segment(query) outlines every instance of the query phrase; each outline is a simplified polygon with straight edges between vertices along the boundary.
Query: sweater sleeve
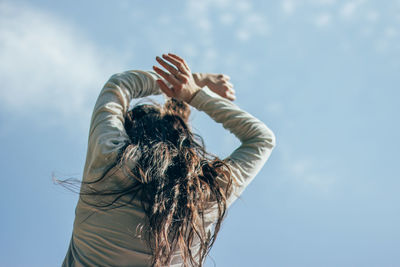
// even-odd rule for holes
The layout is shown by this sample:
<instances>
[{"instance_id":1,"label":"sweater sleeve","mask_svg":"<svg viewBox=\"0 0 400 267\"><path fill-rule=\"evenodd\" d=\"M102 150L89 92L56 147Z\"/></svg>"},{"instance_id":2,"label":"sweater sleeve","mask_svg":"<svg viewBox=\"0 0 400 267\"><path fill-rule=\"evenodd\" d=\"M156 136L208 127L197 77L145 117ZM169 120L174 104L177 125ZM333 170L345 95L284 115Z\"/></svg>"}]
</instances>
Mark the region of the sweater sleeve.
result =
<instances>
[{"instance_id":1,"label":"sweater sleeve","mask_svg":"<svg viewBox=\"0 0 400 267\"><path fill-rule=\"evenodd\" d=\"M99 95L94 108L91 119L86 160L83 179L89 181L97 178L114 163L118 155L119 151L126 143L129 139L124 126L125 118L131 99L145 97L151 95L158 95L162 93L155 79L163 79L157 73L150 71L131 70L115 74L111 76L102 89Z\"/></svg>"},{"instance_id":2,"label":"sweater sleeve","mask_svg":"<svg viewBox=\"0 0 400 267\"><path fill-rule=\"evenodd\" d=\"M241 141L241 145L234 150L225 160L230 164L232 170L233 186L233 190L227 198L227 203L229 207L242 193L247 186L254 178L261 169L269 157L275 145L275 135L264 123L247 112L241 109L235 104L229 100L225 99L214 93L206 87L197 93L189 104L200 111L203 111L218 123L222 123L223 127L231 132ZM218 178L220 185L224 186L227 183Z\"/></svg>"}]
</instances>

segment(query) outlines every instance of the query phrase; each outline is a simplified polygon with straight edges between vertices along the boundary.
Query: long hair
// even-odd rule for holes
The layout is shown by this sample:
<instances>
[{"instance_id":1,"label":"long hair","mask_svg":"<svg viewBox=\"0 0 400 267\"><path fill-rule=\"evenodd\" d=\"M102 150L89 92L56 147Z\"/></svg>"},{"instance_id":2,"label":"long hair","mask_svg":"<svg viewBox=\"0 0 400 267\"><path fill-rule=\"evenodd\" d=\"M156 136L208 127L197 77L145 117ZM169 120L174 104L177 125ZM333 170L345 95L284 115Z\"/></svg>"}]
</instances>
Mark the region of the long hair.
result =
<instances>
[{"instance_id":1,"label":"long hair","mask_svg":"<svg viewBox=\"0 0 400 267\"><path fill-rule=\"evenodd\" d=\"M190 111L189 105L182 101L170 97L163 106L155 102L151 104L136 104L127 114L125 120L125 128L130 140L120 152L117 162L109 170L117 165L123 168L127 168L127 160L135 159L135 166L128 170L130 182L124 187L117 190L86 190L83 186L92 189L92 184L99 182L111 174L107 172L94 182L82 182L80 195L113 195L113 203L123 196L127 195L138 196L147 217L148 225L148 234L146 239L152 251L152 266L169 266L172 259L172 254L179 250L185 266L203 266L203 262L214 243L219 231L227 208L226 199L232 188L231 170L228 163L214 155L206 151L203 139L198 135L192 132L188 122ZM218 213L212 232L206 232L205 217L208 208L216 205ZM195 256L192 250L194 246L199 247ZM217 182L217 178L225 182L223 187Z\"/></svg>"}]
</instances>

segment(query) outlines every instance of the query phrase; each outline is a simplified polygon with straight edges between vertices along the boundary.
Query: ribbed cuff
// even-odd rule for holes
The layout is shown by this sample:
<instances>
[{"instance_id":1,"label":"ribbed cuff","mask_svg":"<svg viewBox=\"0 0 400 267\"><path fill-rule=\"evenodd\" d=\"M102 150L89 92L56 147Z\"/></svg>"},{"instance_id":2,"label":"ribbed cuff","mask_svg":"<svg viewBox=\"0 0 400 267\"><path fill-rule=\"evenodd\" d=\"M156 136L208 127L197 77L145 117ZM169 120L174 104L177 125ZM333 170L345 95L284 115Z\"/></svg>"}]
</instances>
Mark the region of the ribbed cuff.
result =
<instances>
[{"instance_id":1,"label":"ribbed cuff","mask_svg":"<svg viewBox=\"0 0 400 267\"><path fill-rule=\"evenodd\" d=\"M199 90L188 104L194 107L199 110L201 110L201 105L208 99L212 98L219 97L218 95L214 93L209 89L206 87L204 87L200 90Z\"/></svg>"}]
</instances>

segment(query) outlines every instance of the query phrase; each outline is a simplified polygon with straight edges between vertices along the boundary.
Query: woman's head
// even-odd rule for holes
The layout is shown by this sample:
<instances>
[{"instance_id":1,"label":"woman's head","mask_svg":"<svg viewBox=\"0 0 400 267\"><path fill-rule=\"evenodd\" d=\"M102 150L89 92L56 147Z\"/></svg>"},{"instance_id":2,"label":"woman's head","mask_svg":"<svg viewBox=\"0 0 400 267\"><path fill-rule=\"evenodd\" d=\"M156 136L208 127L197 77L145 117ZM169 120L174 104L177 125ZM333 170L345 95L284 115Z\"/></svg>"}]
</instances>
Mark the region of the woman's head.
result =
<instances>
[{"instance_id":1,"label":"woman's head","mask_svg":"<svg viewBox=\"0 0 400 267\"><path fill-rule=\"evenodd\" d=\"M169 146L177 148L183 145L192 145L187 142L192 142L193 136L189 127L188 122L190 111L189 106L185 103L172 98L171 98L162 106L154 101L153 104L136 104L127 114L125 120L125 129L133 145L147 146L159 143L168 144Z\"/></svg>"},{"instance_id":2,"label":"woman's head","mask_svg":"<svg viewBox=\"0 0 400 267\"><path fill-rule=\"evenodd\" d=\"M148 183L155 179L163 179L174 176L185 175L187 165L192 165L197 158L195 153L204 145L199 143L195 140L195 136L191 131L188 121L190 113L190 107L185 103L171 98L162 106L155 102L152 104L137 104L128 112L125 121L125 128L131 142L126 149L126 153L132 149L136 155L129 154L135 157L136 166L146 168L148 172L146 176L141 175L139 181L143 183ZM167 171L171 171L174 166L170 163L178 164L182 167L180 171L174 169L174 173L167 175ZM184 155L184 159L179 157Z\"/></svg>"}]
</instances>

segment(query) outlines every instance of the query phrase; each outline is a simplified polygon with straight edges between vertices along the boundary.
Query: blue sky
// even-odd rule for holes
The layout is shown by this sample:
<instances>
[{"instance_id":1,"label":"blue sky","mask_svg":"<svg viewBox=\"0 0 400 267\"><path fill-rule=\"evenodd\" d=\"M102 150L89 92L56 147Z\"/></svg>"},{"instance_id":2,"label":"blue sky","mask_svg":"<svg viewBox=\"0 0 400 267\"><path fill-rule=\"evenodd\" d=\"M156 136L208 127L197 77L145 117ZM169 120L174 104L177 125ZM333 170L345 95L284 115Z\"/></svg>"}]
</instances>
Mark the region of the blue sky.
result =
<instances>
[{"instance_id":1,"label":"blue sky","mask_svg":"<svg viewBox=\"0 0 400 267\"><path fill-rule=\"evenodd\" d=\"M400 57L400 1L345 0L296 0L254 1L231 0L147 1L13 1L1 0L0 5L0 138L1 145L2 179L0 206L2 214L1 226L0 266L59 266L64 258L71 234L77 196L52 183L52 172L62 178L81 177L85 158L90 114L102 85L114 73L130 69L150 70L156 55L171 51L185 58L194 72L228 73L235 87L238 105L263 121L273 130L277 138L277 145L270 159L239 200L230 210L206 266L276 266L400 266L400 184L398 167L400 143L399 111ZM205 115L194 110L192 122L196 130L204 137L208 150L222 157L229 155L239 144L235 137Z\"/></svg>"}]
</instances>

